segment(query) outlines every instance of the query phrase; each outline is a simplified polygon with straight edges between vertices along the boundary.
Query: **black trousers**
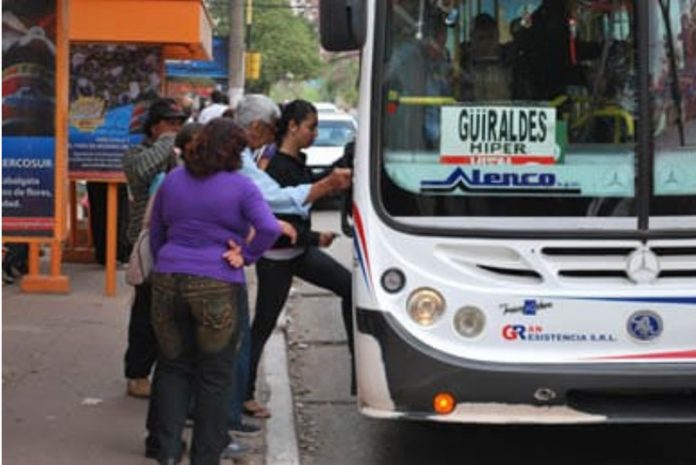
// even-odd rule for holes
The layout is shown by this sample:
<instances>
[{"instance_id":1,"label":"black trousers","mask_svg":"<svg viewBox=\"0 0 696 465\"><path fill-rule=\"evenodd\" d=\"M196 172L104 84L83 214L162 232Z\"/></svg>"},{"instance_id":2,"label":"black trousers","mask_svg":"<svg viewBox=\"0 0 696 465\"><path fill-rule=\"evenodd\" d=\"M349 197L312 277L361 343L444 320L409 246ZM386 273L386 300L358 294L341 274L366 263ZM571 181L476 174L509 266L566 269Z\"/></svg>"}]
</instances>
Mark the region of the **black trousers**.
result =
<instances>
[{"instance_id":1,"label":"black trousers","mask_svg":"<svg viewBox=\"0 0 696 465\"><path fill-rule=\"evenodd\" d=\"M2 264L3 268L8 274L13 275L14 271L13 268L20 272L19 273L24 274L28 272L28 254L29 248L28 244L20 243L8 243L3 245L7 250L4 255Z\"/></svg>"},{"instance_id":2,"label":"black trousers","mask_svg":"<svg viewBox=\"0 0 696 465\"><path fill-rule=\"evenodd\" d=\"M353 377L353 330L352 307L351 274L345 267L326 253L315 247L309 247L301 256L288 260L272 260L261 258L256 265L258 291L256 301L255 314L251 329L251 354L249 380L247 386L247 401L254 398L258 366L264 347L272 332L288 296L293 277L296 276L312 284L331 291L342 299L342 316L351 355L351 373Z\"/></svg>"},{"instance_id":3,"label":"black trousers","mask_svg":"<svg viewBox=\"0 0 696 465\"><path fill-rule=\"evenodd\" d=\"M106 252L107 195L107 183L97 182L87 182L87 190L89 201L89 218L93 241L95 249L95 259L100 264L105 264ZM128 198L126 184L118 185L117 204L117 260L126 263L129 258L131 245L127 237L127 231L129 219Z\"/></svg>"},{"instance_id":4,"label":"black trousers","mask_svg":"<svg viewBox=\"0 0 696 465\"><path fill-rule=\"evenodd\" d=\"M131 379L144 378L150 375L157 356L157 344L151 320L151 308L152 294L150 281L146 281L143 285L135 286L135 295L131 307L128 331L128 344L124 359L125 377Z\"/></svg>"}]
</instances>

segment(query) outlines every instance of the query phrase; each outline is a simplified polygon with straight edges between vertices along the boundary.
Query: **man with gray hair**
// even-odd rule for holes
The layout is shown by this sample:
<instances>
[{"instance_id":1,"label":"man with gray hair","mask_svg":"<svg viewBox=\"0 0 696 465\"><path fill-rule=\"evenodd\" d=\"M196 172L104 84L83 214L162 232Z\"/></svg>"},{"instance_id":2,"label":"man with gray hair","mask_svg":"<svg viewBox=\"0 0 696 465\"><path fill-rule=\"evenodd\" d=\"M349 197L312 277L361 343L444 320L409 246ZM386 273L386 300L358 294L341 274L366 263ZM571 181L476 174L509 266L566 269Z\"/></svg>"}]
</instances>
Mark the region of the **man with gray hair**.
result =
<instances>
[{"instance_id":1,"label":"man with gray hair","mask_svg":"<svg viewBox=\"0 0 696 465\"><path fill-rule=\"evenodd\" d=\"M335 168L332 173L313 184L285 187L281 188L275 180L257 167L253 159L253 152L274 141L276 124L281 114L277 105L267 96L260 94L247 94L239 103L235 111L235 121L245 130L248 141L248 147L242 154L242 167L240 172L253 180L259 188L274 212L307 215L311 204L324 197L346 189L350 187L352 171L347 168Z\"/></svg>"},{"instance_id":2,"label":"man with gray hair","mask_svg":"<svg viewBox=\"0 0 696 465\"><path fill-rule=\"evenodd\" d=\"M247 138L247 146L242 153L242 166L239 172L250 178L256 185L274 212L307 216L312 203L321 198L333 194L350 187L352 171L346 168L336 168L329 175L314 183L296 186L282 187L264 171L258 168L253 157L253 152L274 141L276 130L276 123L281 115L280 109L270 98L261 94L247 94L239 103L235 110L234 120L245 130ZM260 430L253 425L242 422L242 409L253 416L262 418L271 415L263 406L252 401L252 405L243 404L245 398L250 361L250 333L248 312L242 311L240 316L242 328L241 342L234 374L234 393L229 407L228 418L229 427L234 434L242 436L256 434ZM222 458L237 458L248 451L248 447L232 439L222 454Z\"/></svg>"}]
</instances>

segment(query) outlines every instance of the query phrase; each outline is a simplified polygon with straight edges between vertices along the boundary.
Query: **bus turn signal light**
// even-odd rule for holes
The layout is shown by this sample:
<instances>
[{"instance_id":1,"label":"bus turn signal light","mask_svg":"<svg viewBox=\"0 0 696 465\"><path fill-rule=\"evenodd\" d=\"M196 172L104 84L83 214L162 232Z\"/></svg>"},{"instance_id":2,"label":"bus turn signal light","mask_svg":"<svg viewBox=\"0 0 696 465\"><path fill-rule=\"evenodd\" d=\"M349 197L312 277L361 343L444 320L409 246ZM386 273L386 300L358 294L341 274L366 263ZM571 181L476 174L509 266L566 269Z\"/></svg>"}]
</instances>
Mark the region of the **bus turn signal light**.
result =
<instances>
[{"instance_id":1,"label":"bus turn signal light","mask_svg":"<svg viewBox=\"0 0 696 465\"><path fill-rule=\"evenodd\" d=\"M434 396L433 402L434 410L439 414L448 414L452 412L456 406L456 402L454 397L452 394L444 392L445 393L439 393Z\"/></svg>"}]
</instances>

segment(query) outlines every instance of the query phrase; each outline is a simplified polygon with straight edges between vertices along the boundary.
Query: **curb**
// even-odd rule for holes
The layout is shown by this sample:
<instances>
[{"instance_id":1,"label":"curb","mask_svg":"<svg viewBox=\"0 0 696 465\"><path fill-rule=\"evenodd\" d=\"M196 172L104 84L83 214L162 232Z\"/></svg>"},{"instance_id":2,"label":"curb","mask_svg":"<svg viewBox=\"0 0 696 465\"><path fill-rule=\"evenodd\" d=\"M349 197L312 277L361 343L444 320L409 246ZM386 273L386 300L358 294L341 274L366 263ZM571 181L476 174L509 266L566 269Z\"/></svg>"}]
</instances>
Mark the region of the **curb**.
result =
<instances>
[{"instance_id":1,"label":"curb","mask_svg":"<svg viewBox=\"0 0 696 465\"><path fill-rule=\"evenodd\" d=\"M300 465L299 452L295 427L293 401L288 371L286 338L283 330L275 330L269 339L264 350L264 370L270 393L268 406L273 415L267 420L266 429L266 465Z\"/></svg>"}]
</instances>

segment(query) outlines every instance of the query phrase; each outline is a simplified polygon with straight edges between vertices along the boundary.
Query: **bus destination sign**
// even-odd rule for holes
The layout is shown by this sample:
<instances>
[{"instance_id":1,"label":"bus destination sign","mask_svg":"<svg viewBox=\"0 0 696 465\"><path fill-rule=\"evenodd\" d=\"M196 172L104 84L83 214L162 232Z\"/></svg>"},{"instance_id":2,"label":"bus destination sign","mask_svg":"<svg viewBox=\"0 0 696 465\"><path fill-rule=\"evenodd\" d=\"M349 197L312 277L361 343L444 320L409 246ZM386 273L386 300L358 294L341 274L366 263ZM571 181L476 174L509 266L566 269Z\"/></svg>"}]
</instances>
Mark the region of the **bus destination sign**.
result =
<instances>
[{"instance_id":1,"label":"bus destination sign","mask_svg":"<svg viewBox=\"0 0 696 465\"><path fill-rule=\"evenodd\" d=\"M556 143L556 112L554 108L545 107L487 106L445 106L441 108L442 127L440 145L440 162L444 164L487 165L556 164L560 152Z\"/></svg>"}]
</instances>

